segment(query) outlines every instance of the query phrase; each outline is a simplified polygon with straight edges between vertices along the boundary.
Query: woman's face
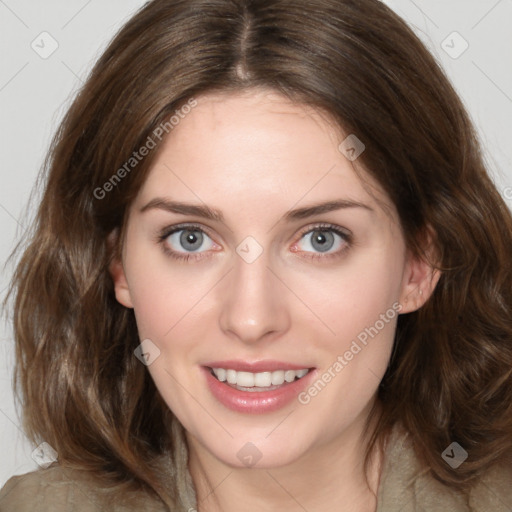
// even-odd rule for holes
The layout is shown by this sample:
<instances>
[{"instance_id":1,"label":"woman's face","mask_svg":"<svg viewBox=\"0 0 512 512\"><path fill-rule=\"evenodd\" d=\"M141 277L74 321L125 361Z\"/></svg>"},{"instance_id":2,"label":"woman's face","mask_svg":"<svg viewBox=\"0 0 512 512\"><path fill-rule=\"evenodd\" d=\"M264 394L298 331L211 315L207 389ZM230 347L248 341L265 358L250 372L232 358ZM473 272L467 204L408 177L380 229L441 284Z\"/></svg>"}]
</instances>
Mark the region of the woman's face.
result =
<instances>
[{"instance_id":1,"label":"woman's face","mask_svg":"<svg viewBox=\"0 0 512 512\"><path fill-rule=\"evenodd\" d=\"M395 208L373 181L373 198L353 170L353 162L338 148L345 138L314 110L292 103L273 92L253 92L236 95L208 95L198 98L198 104L173 128L130 210L121 263L112 268L118 302L133 307L149 371L162 397L187 430L188 440L227 465L269 467L284 465L346 437L359 435L389 361L398 313L416 309L429 293L417 294L428 271L407 254ZM375 198L388 204L387 213Z\"/></svg>"}]
</instances>

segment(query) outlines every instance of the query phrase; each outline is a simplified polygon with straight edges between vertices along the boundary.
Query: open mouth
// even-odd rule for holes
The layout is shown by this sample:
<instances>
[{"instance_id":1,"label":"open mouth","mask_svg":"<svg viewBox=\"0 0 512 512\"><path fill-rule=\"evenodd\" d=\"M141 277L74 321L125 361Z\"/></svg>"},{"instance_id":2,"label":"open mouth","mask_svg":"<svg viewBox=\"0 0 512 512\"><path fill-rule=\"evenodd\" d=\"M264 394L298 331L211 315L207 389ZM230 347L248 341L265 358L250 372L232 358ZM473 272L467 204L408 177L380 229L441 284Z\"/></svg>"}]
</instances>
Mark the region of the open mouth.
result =
<instances>
[{"instance_id":1,"label":"open mouth","mask_svg":"<svg viewBox=\"0 0 512 512\"><path fill-rule=\"evenodd\" d=\"M254 373L221 368L208 368L211 374L214 377L220 382L240 391L257 392L270 391L281 388L301 379L309 373L313 368L306 368L298 370L281 370L261 372Z\"/></svg>"}]
</instances>

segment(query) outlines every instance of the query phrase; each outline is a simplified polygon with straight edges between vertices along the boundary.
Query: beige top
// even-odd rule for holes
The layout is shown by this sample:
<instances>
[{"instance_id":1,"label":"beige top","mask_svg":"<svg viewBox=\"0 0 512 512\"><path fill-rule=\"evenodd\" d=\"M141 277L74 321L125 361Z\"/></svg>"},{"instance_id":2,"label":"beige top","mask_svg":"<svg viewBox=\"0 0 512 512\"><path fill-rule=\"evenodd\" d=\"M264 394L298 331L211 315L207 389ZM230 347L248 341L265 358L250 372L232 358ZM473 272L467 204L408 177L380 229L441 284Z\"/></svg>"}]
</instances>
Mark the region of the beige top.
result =
<instances>
[{"instance_id":1,"label":"beige top","mask_svg":"<svg viewBox=\"0 0 512 512\"><path fill-rule=\"evenodd\" d=\"M411 437L395 426L387 446L378 493L377 512L512 512L512 468L489 471L467 497L443 485L431 477L428 468L421 467L412 449ZM168 512L163 505L145 493L127 495L113 494L97 487L85 471L68 469L55 464L47 469L42 469L10 478L0 492L0 512L132 512L136 511L155 512ZM197 508L195 496L190 496L190 503Z\"/></svg>"}]
</instances>

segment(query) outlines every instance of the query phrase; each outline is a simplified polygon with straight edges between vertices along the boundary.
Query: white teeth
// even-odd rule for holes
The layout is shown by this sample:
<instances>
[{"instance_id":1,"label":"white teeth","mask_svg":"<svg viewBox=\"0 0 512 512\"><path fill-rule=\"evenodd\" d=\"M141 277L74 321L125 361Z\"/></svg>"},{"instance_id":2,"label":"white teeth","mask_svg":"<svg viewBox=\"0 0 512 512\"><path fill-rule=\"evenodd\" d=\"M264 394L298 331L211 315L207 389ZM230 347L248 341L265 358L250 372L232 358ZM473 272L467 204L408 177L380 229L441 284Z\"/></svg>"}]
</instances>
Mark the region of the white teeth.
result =
<instances>
[{"instance_id":1,"label":"white teeth","mask_svg":"<svg viewBox=\"0 0 512 512\"><path fill-rule=\"evenodd\" d=\"M281 385L285 382L291 383L297 378L303 378L309 371L309 369L293 370L281 370L270 372L261 372L257 373L237 371L231 369L213 368L213 372L219 381L224 382L226 381L230 384L245 387L259 387L264 388L272 386Z\"/></svg>"},{"instance_id":2,"label":"white teeth","mask_svg":"<svg viewBox=\"0 0 512 512\"><path fill-rule=\"evenodd\" d=\"M253 373L245 372L237 372L236 377L236 384L240 386L247 387L252 387L254 386L255 376Z\"/></svg>"},{"instance_id":3,"label":"white teeth","mask_svg":"<svg viewBox=\"0 0 512 512\"><path fill-rule=\"evenodd\" d=\"M292 382L295 378L296 373L292 370L289 370L285 372L284 377L287 383L288 382Z\"/></svg>"},{"instance_id":4,"label":"white teeth","mask_svg":"<svg viewBox=\"0 0 512 512\"><path fill-rule=\"evenodd\" d=\"M234 370L225 370L226 372L226 379L229 384L236 384L237 378L237 372ZM214 372L215 374L215 370L214 368Z\"/></svg>"},{"instance_id":5,"label":"white teeth","mask_svg":"<svg viewBox=\"0 0 512 512\"><path fill-rule=\"evenodd\" d=\"M219 368L218 368L216 372L216 375L219 381L223 382L226 381L227 375L226 375L227 373L225 369Z\"/></svg>"},{"instance_id":6,"label":"white teeth","mask_svg":"<svg viewBox=\"0 0 512 512\"><path fill-rule=\"evenodd\" d=\"M264 372L260 373L254 374L254 385L258 387L268 387L272 385L272 373L270 372Z\"/></svg>"},{"instance_id":7,"label":"white teeth","mask_svg":"<svg viewBox=\"0 0 512 512\"><path fill-rule=\"evenodd\" d=\"M282 385L284 382L284 371L276 371L272 372L272 382L271 380L272 385Z\"/></svg>"}]
</instances>

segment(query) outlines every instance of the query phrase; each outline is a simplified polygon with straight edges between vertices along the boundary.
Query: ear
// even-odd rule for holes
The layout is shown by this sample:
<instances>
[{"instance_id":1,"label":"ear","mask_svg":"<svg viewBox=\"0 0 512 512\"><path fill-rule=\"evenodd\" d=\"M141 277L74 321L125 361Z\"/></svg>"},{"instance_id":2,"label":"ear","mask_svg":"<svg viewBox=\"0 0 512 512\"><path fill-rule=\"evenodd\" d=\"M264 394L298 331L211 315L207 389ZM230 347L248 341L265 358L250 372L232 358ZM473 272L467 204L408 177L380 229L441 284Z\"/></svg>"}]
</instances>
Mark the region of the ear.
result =
<instances>
[{"instance_id":1,"label":"ear","mask_svg":"<svg viewBox=\"0 0 512 512\"><path fill-rule=\"evenodd\" d=\"M441 271L435 268L433 264L438 262L435 256L434 236L432 228L428 227L423 238L423 248L426 259L413 255L409 249L407 252L407 258L403 276L401 295L399 301L402 307L399 314L412 312L421 308L427 301L433 293L441 275Z\"/></svg>"},{"instance_id":2,"label":"ear","mask_svg":"<svg viewBox=\"0 0 512 512\"><path fill-rule=\"evenodd\" d=\"M125 273L121 255L121 249L117 250L119 241L119 230L117 228L109 234L107 240L107 245L112 258L109 267L109 272L113 280L116 298L120 304L128 308L133 308L133 305Z\"/></svg>"}]
</instances>

